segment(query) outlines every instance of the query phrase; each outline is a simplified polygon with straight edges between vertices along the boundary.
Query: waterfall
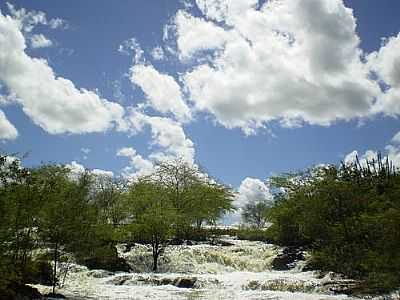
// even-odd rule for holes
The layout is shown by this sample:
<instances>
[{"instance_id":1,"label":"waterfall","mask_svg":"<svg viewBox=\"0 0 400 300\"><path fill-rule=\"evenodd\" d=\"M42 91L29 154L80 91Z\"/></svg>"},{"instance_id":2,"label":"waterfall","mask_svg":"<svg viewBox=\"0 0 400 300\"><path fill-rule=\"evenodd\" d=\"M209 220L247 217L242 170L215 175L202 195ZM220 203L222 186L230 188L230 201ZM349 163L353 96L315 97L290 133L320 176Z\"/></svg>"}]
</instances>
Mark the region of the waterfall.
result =
<instances>
[{"instance_id":1,"label":"waterfall","mask_svg":"<svg viewBox=\"0 0 400 300\"><path fill-rule=\"evenodd\" d=\"M204 243L192 245L169 246L160 260L158 273L151 273L152 263L151 250L149 246L137 244L129 248L125 245L118 245L119 255L127 260L135 272L130 273L113 273L102 270L88 270L85 266L73 265L66 281L66 285L60 292L72 299L77 300L98 299L102 300L165 299L177 300L182 299L192 300L201 299L235 299L258 300L262 299L279 300L287 300L291 299L302 300L316 300L361 299L333 293L343 285L351 284L351 281L341 278L334 274L328 274L320 279L315 272L301 272L304 262L298 262L293 269L286 271L272 271L272 261L278 254L282 253L282 249L277 246L260 242L243 241L230 238L223 243L230 246L212 245ZM398 294L385 298L367 298L379 300L399 299ZM46 292L46 287L36 286L41 290Z\"/></svg>"},{"instance_id":2,"label":"waterfall","mask_svg":"<svg viewBox=\"0 0 400 300\"><path fill-rule=\"evenodd\" d=\"M163 273L179 273L188 274L192 273L199 274L215 274L238 271L261 272L271 269L271 263L274 257L278 254L279 250L276 246L259 242L254 242L234 240L230 240L233 246L222 246L205 244L201 244L189 246L185 245L167 247L164 255L160 258L159 271ZM126 259L136 273L151 272L152 262L151 250L149 246L137 244L129 252L125 252L119 247L119 254Z\"/></svg>"}]
</instances>

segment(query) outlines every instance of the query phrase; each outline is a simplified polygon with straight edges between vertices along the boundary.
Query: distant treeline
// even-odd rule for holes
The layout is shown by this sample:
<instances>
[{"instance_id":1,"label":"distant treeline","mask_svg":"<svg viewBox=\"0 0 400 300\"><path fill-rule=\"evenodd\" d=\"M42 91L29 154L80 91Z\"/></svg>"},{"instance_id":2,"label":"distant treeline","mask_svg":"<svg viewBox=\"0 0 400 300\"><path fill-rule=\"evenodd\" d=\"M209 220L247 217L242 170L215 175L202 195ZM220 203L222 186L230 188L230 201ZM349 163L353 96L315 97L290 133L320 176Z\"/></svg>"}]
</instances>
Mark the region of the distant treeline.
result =
<instances>
[{"instance_id":1,"label":"distant treeline","mask_svg":"<svg viewBox=\"0 0 400 300\"><path fill-rule=\"evenodd\" d=\"M233 209L233 194L230 188L216 182L204 174L199 169L179 160L160 163L151 175L139 177L132 181L106 176L96 176L89 171L77 174L64 166L48 164L33 168L24 168L18 159L11 156L0 155L0 295L7 295L12 299L13 287L26 283L43 283L53 285L53 294L57 285L63 284L58 268L59 263L68 261L73 256L75 261L93 267L101 268L130 269L118 259L115 246L119 242L138 242L151 244L153 256L153 270L157 270L158 258L171 240L188 239L194 236L198 237L203 224L213 224L222 216Z\"/></svg>"}]
</instances>

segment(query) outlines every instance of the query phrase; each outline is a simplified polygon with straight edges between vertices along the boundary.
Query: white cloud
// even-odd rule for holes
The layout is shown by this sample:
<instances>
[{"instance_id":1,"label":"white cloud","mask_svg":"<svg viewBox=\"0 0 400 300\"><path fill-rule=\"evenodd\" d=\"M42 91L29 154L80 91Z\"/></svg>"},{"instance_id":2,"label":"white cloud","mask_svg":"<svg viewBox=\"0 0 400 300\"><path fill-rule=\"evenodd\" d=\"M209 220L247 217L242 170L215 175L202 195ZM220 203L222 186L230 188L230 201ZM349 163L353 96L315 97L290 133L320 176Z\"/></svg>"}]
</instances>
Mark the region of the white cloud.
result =
<instances>
[{"instance_id":1,"label":"white cloud","mask_svg":"<svg viewBox=\"0 0 400 300\"><path fill-rule=\"evenodd\" d=\"M238 190L238 194L234 202L237 207L242 207L248 203L259 201L268 201L273 202L273 197L268 185L263 182L259 179L247 177L242 182Z\"/></svg>"},{"instance_id":2,"label":"white cloud","mask_svg":"<svg viewBox=\"0 0 400 300\"><path fill-rule=\"evenodd\" d=\"M130 128L133 134L137 134L141 132L148 126L151 132L150 153L146 158L137 153L135 149L128 147L120 149L116 155L130 158L130 165L123 170L124 176L132 178L143 175L148 175L153 171L156 164L161 161L168 161L177 159L181 159L190 165L195 166L195 151L193 142L187 137L181 124L169 118L153 116L149 116L138 110L132 108L129 118Z\"/></svg>"},{"instance_id":3,"label":"white cloud","mask_svg":"<svg viewBox=\"0 0 400 300\"><path fill-rule=\"evenodd\" d=\"M7 118L2 110L0 110L0 140L13 140L17 138L18 134L18 132L14 125L10 123L10 122Z\"/></svg>"},{"instance_id":4,"label":"white cloud","mask_svg":"<svg viewBox=\"0 0 400 300\"><path fill-rule=\"evenodd\" d=\"M81 148L81 151L85 154L89 154L91 151L91 149L89 148Z\"/></svg>"},{"instance_id":5,"label":"white cloud","mask_svg":"<svg viewBox=\"0 0 400 300\"><path fill-rule=\"evenodd\" d=\"M373 160L376 160L377 158L378 153L376 151L368 150L363 154L361 156L357 153L359 152L355 150L345 156L344 160L344 164L347 165L351 165L355 163L356 163L358 157L359 162L364 168L367 164L367 161L370 162Z\"/></svg>"},{"instance_id":6,"label":"white cloud","mask_svg":"<svg viewBox=\"0 0 400 300\"><path fill-rule=\"evenodd\" d=\"M48 25L53 29L67 29L69 27L68 23L64 20L60 18L53 18L48 21Z\"/></svg>"},{"instance_id":7,"label":"white cloud","mask_svg":"<svg viewBox=\"0 0 400 300\"><path fill-rule=\"evenodd\" d=\"M45 13L41 11L28 11L23 8L18 9L12 4L7 2L7 7L9 11L11 16L16 20L17 20L20 27L23 31L28 33L32 31L36 25L47 25L53 29L65 29L69 27L66 21L60 18L48 19Z\"/></svg>"},{"instance_id":8,"label":"white cloud","mask_svg":"<svg viewBox=\"0 0 400 300\"><path fill-rule=\"evenodd\" d=\"M202 50L219 49L223 47L228 37L228 35L222 28L215 25L211 22L207 22L202 19L194 17L185 12L179 11L175 18L177 41L180 57L184 60L189 58L198 51Z\"/></svg>"},{"instance_id":9,"label":"white cloud","mask_svg":"<svg viewBox=\"0 0 400 300\"><path fill-rule=\"evenodd\" d=\"M69 164L67 164L64 166L70 170L70 177L73 179L77 179L81 175L87 170L84 166L75 161L73 161ZM88 170L90 173L96 176L104 176L113 177L114 175L112 171L108 171L99 169L95 169L91 170Z\"/></svg>"},{"instance_id":10,"label":"white cloud","mask_svg":"<svg viewBox=\"0 0 400 300\"><path fill-rule=\"evenodd\" d=\"M169 112L173 114L178 120L183 122L189 120L191 117L190 109L186 104L183 99L180 87L172 76L160 73L151 65L136 64L131 69L131 81L135 84L141 87L141 88L146 95L149 103L154 109L164 114Z\"/></svg>"},{"instance_id":11,"label":"white cloud","mask_svg":"<svg viewBox=\"0 0 400 300\"><path fill-rule=\"evenodd\" d=\"M183 58L195 57L199 51L210 50L213 54L210 61L198 65L182 76L191 98L198 110L211 113L219 123L228 128L240 127L246 134L252 134L269 122L277 120L285 126L297 126L307 123L327 126L336 121L369 116L375 99L380 93L379 85L369 77L369 67L361 60L363 53L359 46L360 41L356 31L356 22L352 10L345 7L342 0L294 0L268 1L259 9L257 0L197 0L196 3L204 14L202 18L192 16L187 12L178 11L175 18L176 37L179 56Z\"/></svg>"},{"instance_id":12,"label":"white cloud","mask_svg":"<svg viewBox=\"0 0 400 300\"><path fill-rule=\"evenodd\" d=\"M396 144L400 144L400 132L399 132L395 134L392 139L392 142Z\"/></svg>"},{"instance_id":13,"label":"white cloud","mask_svg":"<svg viewBox=\"0 0 400 300\"><path fill-rule=\"evenodd\" d=\"M56 75L45 59L33 58L25 53L26 43L19 26L19 21L0 13L0 80L11 93L15 94L25 113L38 125L51 134L102 132L116 125L122 125L124 110L120 105L101 98L95 92L84 89L79 89L69 80Z\"/></svg>"},{"instance_id":14,"label":"white cloud","mask_svg":"<svg viewBox=\"0 0 400 300\"><path fill-rule=\"evenodd\" d=\"M151 52L151 55L154 60L163 60L165 57L164 50L159 46L154 48L153 48Z\"/></svg>"},{"instance_id":15,"label":"white cloud","mask_svg":"<svg viewBox=\"0 0 400 300\"><path fill-rule=\"evenodd\" d=\"M123 172L123 176L132 179L134 179L140 176L150 175L154 171L154 166L152 162L148 160L143 158L140 154L137 154L136 150L131 147L127 147L118 149L117 156L129 158L129 166L124 168Z\"/></svg>"},{"instance_id":16,"label":"white cloud","mask_svg":"<svg viewBox=\"0 0 400 300\"><path fill-rule=\"evenodd\" d=\"M193 142L187 137L181 124L171 119L162 117L148 116L136 110L132 110L130 118L134 130L141 131L146 126L150 127L152 135L152 147L156 146L158 148L149 156L154 160L167 160L180 158L190 164L194 164L195 151Z\"/></svg>"},{"instance_id":17,"label":"white cloud","mask_svg":"<svg viewBox=\"0 0 400 300\"><path fill-rule=\"evenodd\" d=\"M368 56L368 61L372 70L374 70L380 79L390 87L384 91L382 96L378 100L374 107L374 111L378 113L382 112L390 116L396 116L400 114L400 101L399 103L400 95L400 34L396 37L392 37L386 40L385 44L380 49L378 52L374 52Z\"/></svg>"},{"instance_id":18,"label":"white cloud","mask_svg":"<svg viewBox=\"0 0 400 300\"><path fill-rule=\"evenodd\" d=\"M144 58L144 52L141 47L137 40L135 38L131 38L131 39L124 40L120 46L119 44L118 52L119 52L126 55L132 55L134 63L136 63L143 62Z\"/></svg>"},{"instance_id":19,"label":"white cloud","mask_svg":"<svg viewBox=\"0 0 400 300\"><path fill-rule=\"evenodd\" d=\"M31 44L32 48L41 48L50 47L53 45L52 41L48 39L42 34L34 34L30 39Z\"/></svg>"},{"instance_id":20,"label":"white cloud","mask_svg":"<svg viewBox=\"0 0 400 300\"><path fill-rule=\"evenodd\" d=\"M238 189L235 199L233 203L237 210L225 217L225 222L232 224L237 224L241 223L241 218L242 208L248 203L259 201L266 201L272 203L273 197L268 185L259 179L247 177L241 183Z\"/></svg>"},{"instance_id":21,"label":"white cloud","mask_svg":"<svg viewBox=\"0 0 400 300\"><path fill-rule=\"evenodd\" d=\"M388 157L390 162L391 161L396 169L400 169L400 131L392 137L390 144L386 145L385 149L385 153L382 153L382 161L385 162ZM377 161L378 151L368 150L360 156L356 150L355 150L345 156L344 161L345 164L348 165L356 162L356 157L358 156L361 165L366 167L366 161L370 162L373 160Z\"/></svg>"},{"instance_id":22,"label":"white cloud","mask_svg":"<svg viewBox=\"0 0 400 300\"><path fill-rule=\"evenodd\" d=\"M98 169L94 169L90 172L94 175L104 177L113 177L114 175L115 174L111 171L109 171Z\"/></svg>"},{"instance_id":23,"label":"white cloud","mask_svg":"<svg viewBox=\"0 0 400 300\"><path fill-rule=\"evenodd\" d=\"M6 95L0 94L0 106L4 106L18 102L15 94L4 94ZM0 91L2 87L1 82L0 81Z\"/></svg>"}]
</instances>

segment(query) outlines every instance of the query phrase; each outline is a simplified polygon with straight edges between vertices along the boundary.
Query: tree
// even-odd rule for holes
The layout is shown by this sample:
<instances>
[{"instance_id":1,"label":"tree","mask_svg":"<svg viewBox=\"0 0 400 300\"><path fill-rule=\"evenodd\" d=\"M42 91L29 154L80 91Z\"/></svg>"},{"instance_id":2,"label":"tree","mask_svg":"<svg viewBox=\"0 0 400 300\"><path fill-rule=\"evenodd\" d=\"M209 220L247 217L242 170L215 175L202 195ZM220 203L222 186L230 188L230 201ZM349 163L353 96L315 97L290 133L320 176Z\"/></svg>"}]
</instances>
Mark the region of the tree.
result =
<instances>
[{"instance_id":1,"label":"tree","mask_svg":"<svg viewBox=\"0 0 400 300\"><path fill-rule=\"evenodd\" d=\"M274 205L268 213L273 225L268 229L278 243L286 245L303 245L311 249L312 256L311 263L314 267L322 270L338 272L350 277L365 281L363 288L370 292L385 292L399 286L400 250L399 234L400 228L400 177L396 169L388 159L384 160L379 156L375 159L361 163L357 159L355 163L349 165L331 166L311 170L296 176L285 176L273 180L279 187L283 187L286 191Z\"/></svg>"},{"instance_id":2,"label":"tree","mask_svg":"<svg viewBox=\"0 0 400 300\"><path fill-rule=\"evenodd\" d=\"M196 166L191 165L181 159L177 159L171 161L161 162L158 164L153 174L148 177L153 181L156 182L165 188L165 193L170 200L177 213L178 230L177 235L178 238L190 238L192 229L195 224L199 229L204 222L214 223L225 213L233 210L233 194L230 188L218 183L202 171Z\"/></svg>"},{"instance_id":3,"label":"tree","mask_svg":"<svg viewBox=\"0 0 400 300\"><path fill-rule=\"evenodd\" d=\"M234 195L231 189L221 184L207 181L198 181L192 185L188 198L189 198L187 212L186 214L191 223L195 225L197 229L200 229L203 223L214 224L225 214L234 210L233 201Z\"/></svg>"},{"instance_id":4,"label":"tree","mask_svg":"<svg viewBox=\"0 0 400 300\"><path fill-rule=\"evenodd\" d=\"M271 206L271 204L264 200L257 200L259 201L255 201L247 203L246 203L242 210L241 214L244 221L249 224L256 227L258 229L262 228L265 226L268 219L268 211Z\"/></svg>"},{"instance_id":5,"label":"tree","mask_svg":"<svg viewBox=\"0 0 400 300\"><path fill-rule=\"evenodd\" d=\"M124 193L125 193L127 184L125 180L121 178L116 178L111 176L105 175L98 175L94 176L93 185L94 192L93 197L98 213L99 219L100 224L111 224L116 228L119 224L126 216L124 204Z\"/></svg>"},{"instance_id":6,"label":"tree","mask_svg":"<svg viewBox=\"0 0 400 300\"><path fill-rule=\"evenodd\" d=\"M158 259L168 244L168 240L174 237L178 239L184 238L189 239L195 237L193 234L195 226L199 229L204 222L214 223L225 213L232 210L233 193L231 189L210 179L197 168L181 160L160 163L152 174L141 178L131 185L127 196L129 205L133 231L141 234L136 234L135 239L151 244L153 253L153 269L157 270Z\"/></svg>"},{"instance_id":7,"label":"tree","mask_svg":"<svg viewBox=\"0 0 400 300\"><path fill-rule=\"evenodd\" d=\"M32 250L38 246L34 234L34 229L36 225L36 221L35 214L38 210L38 204L34 194L32 177L29 169L22 167L19 159L13 156L4 155L0 155L0 254L0 274L3 274L7 281L24 281L28 276L29 266Z\"/></svg>"},{"instance_id":8,"label":"tree","mask_svg":"<svg viewBox=\"0 0 400 300\"><path fill-rule=\"evenodd\" d=\"M153 271L158 271L158 259L167 246L168 241L173 235L176 229L177 213L170 200L167 196L166 188L158 183L142 179L132 185L129 191L128 199L132 208L133 226L131 226L134 239L150 244L152 248L153 266Z\"/></svg>"},{"instance_id":9,"label":"tree","mask_svg":"<svg viewBox=\"0 0 400 300\"><path fill-rule=\"evenodd\" d=\"M52 249L53 271L52 276L53 294L58 283L57 272L58 264L61 254L69 248L73 248L78 245L79 246L91 229L91 208L89 202L89 191L91 180L89 173L81 174L77 180L72 180L69 175L69 170L63 167L52 165L47 165L39 168L34 171L34 175L40 183L36 192L43 204L39 216L38 233L45 245Z\"/></svg>"}]
</instances>

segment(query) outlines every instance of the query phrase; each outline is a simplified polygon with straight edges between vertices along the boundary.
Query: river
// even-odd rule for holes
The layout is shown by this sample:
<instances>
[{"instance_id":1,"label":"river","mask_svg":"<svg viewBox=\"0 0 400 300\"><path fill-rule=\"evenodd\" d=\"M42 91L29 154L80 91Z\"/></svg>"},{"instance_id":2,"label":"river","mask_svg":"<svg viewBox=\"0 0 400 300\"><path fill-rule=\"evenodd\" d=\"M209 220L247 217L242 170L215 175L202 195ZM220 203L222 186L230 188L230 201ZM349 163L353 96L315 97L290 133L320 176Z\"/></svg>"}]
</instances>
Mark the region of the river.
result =
<instances>
[{"instance_id":1,"label":"river","mask_svg":"<svg viewBox=\"0 0 400 300\"><path fill-rule=\"evenodd\" d=\"M134 273L112 273L100 270L89 270L85 267L77 265L71 266L63 288L57 291L71 299L78 300L97 299L128 300L151 299L175 300L184 299L190 300L203 299L235 299L258 300L262 299L279 300L308 300L361 299L333 293L332 289L340 286L341 280L329 273L321 278L317 272L302 272L303 262L298 262L294 268L288 271L274 271L271 266L272 260L283 250L277 246L260 242L237 240L228 237L226 241L232 246L212 245L206 244L169 246L160 260L159 273L150 273L152 262L150 248L144 245L136 245L128 250L123 244L118 247L119 254L127 260L134 269ZM188 282L194 286L190 288L176 287L181 282ZM399 299L397 294L390 297L381 297L373 299ZM37 286L43 293L50 289L42 286Z\"/></svg>"}]
</instances>

